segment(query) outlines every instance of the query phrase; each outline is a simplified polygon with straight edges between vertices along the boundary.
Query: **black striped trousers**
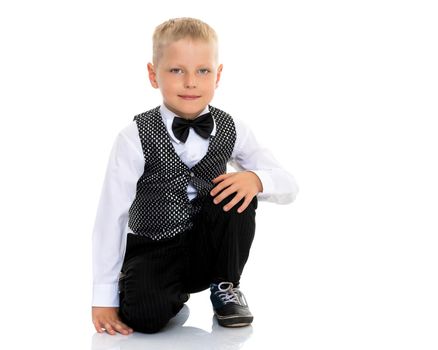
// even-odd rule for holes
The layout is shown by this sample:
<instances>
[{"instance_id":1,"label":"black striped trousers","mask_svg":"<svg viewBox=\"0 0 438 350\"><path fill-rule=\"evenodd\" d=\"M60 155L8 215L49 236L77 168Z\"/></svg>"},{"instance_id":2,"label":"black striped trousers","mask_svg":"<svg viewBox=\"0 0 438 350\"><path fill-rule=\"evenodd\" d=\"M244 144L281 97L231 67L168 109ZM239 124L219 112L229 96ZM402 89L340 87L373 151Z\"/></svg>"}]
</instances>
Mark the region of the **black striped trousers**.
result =
<instances>
[{"instance_id":1,"label":"black striped trousers","mask_svg":"<svg viewBox=\"0 0 438 350\"><path fill-rule=\"evenodd\" d=\"M204 199L201 213L194 219L194 228L170 239L155 241L143 236L128 233L126 251L122 269L122 277L119 282L120 292L120 302L119 313L122 321L138 332L153 333L163 328L182 308L188 293L194 293L207 289L211 282L229 281L238 286L242 271L247 260L255 231L255 217L258 197L254 197L249 206L241 214L237 213L237 209L243 203L243 199L228 212L223 211L223 206L233 198L234 193L216 205L210 195Z\"/></svg>"}]
</instances>

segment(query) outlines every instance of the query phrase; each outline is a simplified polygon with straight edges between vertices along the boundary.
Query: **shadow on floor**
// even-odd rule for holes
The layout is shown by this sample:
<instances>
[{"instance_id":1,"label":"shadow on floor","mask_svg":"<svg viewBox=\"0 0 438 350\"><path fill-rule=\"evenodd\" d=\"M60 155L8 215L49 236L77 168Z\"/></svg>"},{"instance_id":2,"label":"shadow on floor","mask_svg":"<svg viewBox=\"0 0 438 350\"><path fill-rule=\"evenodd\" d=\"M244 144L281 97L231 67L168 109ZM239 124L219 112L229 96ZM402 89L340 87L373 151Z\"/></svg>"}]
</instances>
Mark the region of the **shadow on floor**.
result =
<instances>
[{"instance_id":1,"label":"shadow on floor","mask_svg":"<svg viewBox=\"0 0 438 350\"><path fill-rule=\"evenodd\" d=\"M92 350L140 350L149 349L172 350L176 349L181 350L189 349L192 350L202 349L217 350L221 349L232 350L240 349L252 333L252 326L231 329L222 327L218 325L216 320L213 316L212 329L210 333L204 330L193 327L184 327L183 325L189 317L190 311L186 304L182 310L178 313L161 332L154 334L150 334L134 333L128 336L120 335L122 334L112 335L104 333L95 333L92 337Z\"/></svg>"}]
</instances>

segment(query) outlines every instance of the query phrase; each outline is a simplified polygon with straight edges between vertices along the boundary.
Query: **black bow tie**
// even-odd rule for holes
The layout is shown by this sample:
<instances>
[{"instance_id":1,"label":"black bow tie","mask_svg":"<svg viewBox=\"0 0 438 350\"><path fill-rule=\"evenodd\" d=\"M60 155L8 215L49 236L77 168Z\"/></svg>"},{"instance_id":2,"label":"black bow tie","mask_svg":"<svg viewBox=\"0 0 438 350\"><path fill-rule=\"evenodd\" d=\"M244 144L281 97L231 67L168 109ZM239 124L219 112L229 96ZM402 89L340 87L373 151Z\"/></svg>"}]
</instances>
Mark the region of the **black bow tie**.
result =
<instances>
[{"instance_id":1,"label":"black bow tie","mask_svg":"<svg viewBox=\"0 0 438 350\"><path fill-rule=\"evenodd\" d=\"M213 129L213 119L210 112L202 115L193 120L190 120L177 117L174 117L172 125L172 130L176 138L185 143L188 137L189 133L189 128L192 127L198 135L204 138L208 138L211 133Z\"/></svg>"}]
</instances>

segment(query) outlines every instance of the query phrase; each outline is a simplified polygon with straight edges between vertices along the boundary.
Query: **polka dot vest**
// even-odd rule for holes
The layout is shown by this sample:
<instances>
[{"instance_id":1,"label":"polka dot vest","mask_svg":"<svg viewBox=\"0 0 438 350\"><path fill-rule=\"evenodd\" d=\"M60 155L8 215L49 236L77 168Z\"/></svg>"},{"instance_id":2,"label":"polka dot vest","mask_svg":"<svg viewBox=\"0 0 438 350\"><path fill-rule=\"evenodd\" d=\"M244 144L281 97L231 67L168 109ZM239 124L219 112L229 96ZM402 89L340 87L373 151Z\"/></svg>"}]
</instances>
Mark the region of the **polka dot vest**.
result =
<instances>
[{"instance_id":1,"label":"polka dot vest","mask_svg":"<svg viewBox=\"0 0 438 350\"><path fill-rule=\"evenodd\" d=\"M170 136L162 119L159 106L134 117L138 128L145 161L144 173L137 181L136 196L129 210L129 228L139 235L146 236L154 240L159 240L172 237L193 227L192 217L200 211L200 199L208 195L214 185L211 180L216 177L226 172L226 166L232 154L236 138L235 126L232 117L224 111L211 106L209 108L216 125L216 134L210 137L210 141L206 155L194 166L190 168L180 159L173 146ZM197 189L197 199L190 201L186 191L189 182Z\"/></svg>"}]
</instances>

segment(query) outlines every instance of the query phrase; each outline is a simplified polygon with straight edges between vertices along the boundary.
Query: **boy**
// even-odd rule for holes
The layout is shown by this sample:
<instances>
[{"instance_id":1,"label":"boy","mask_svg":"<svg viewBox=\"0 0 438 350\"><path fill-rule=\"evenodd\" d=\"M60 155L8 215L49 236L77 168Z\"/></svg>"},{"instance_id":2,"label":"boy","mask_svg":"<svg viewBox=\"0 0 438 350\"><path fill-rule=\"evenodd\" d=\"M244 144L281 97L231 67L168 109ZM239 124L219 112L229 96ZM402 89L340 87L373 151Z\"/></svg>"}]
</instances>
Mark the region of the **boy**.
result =
<instances>
[{"instance_id":1,"label":"boy","mask_svg":"<svg viewBox=\"0 0 438 350\"><path fill-rule=\"evenodd\" d=\"M167 21L156 27L153 37L153 64L147 64L151 86L161 91L163 98L162 105L138 115L118 136L112 150L98 209L93 235L93 323L98 332L129 334L134 331L153 333L163 328L171 318L177 314L191 294L210 288L212 305L219 324L229 328L250 325L253 318L239 285L240 277L248 257L255 230L255 211L257 207L257 198L278 203L290 203L295 199L297 188L293 177L278 164L267 150L261 148L248 128L225 112L209 105L220 79L223 66L218 64L217 38L213 29L205 23L191 18L180 18ZM243 171L226 173L227 162Z\"/></svg>"}]
</instances>

